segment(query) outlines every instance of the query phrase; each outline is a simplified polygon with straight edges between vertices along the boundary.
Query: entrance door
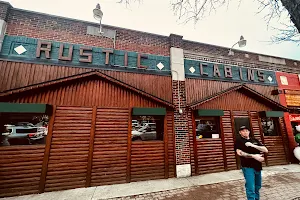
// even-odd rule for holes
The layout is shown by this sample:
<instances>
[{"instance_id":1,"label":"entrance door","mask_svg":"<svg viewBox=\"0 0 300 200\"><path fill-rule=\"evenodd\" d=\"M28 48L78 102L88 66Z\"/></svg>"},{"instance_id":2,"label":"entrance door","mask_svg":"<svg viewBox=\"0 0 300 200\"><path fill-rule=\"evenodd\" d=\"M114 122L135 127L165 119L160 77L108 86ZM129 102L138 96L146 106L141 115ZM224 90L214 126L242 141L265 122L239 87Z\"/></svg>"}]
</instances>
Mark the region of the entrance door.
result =
<instances>
[{"instance_id":1,"label":"entrance door","mask_svg":"<svg viewBox=\"0 0 300 200\"><path fill-rule=\"evenodd\" d=\"M241 126L245 126L250 129L250 121L248 117L236 117L234 118L235 132L235 137L239 137L240 136L239 133L239 129Z\"/></svg>"},{"instance_id":2,"label":"entrance door","mask_svg":"<svg viewBox=\"0 0 300 200\"><path fill-rule=\"evenodd\" d=\"M236 138L240 137L239 130L239 129L241 126L245 126L250 129L250 121L248 117L235 117L234 120L234 133L235 138ZM237 160L237 164L239 170L240 168L240 160L239 156L236 156Z\"/></svg>"}]
</instances>

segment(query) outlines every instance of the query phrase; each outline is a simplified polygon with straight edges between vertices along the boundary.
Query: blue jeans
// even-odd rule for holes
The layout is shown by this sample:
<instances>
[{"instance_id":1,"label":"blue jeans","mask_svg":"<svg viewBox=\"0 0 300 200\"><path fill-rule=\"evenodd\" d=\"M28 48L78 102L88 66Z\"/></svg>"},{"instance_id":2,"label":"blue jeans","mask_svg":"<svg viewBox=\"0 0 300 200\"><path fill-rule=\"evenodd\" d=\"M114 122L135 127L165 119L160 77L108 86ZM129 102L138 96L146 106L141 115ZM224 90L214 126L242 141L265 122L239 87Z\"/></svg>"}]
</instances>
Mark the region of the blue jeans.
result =
<instances>
[{"instance_id":1,"label":"blue jeans","mask_svg":"<svg viewBox=\"0 0 300 200\"><path fill-rule=\"evenodd\" d=\"M250 200L258 200L260 199L259 190L260 190L262 186L262 182L261 171L256 171L255 169L251 168L242 167L242 169L246 183L245 184L247 199Z\"/></svg>"}]
</instances>

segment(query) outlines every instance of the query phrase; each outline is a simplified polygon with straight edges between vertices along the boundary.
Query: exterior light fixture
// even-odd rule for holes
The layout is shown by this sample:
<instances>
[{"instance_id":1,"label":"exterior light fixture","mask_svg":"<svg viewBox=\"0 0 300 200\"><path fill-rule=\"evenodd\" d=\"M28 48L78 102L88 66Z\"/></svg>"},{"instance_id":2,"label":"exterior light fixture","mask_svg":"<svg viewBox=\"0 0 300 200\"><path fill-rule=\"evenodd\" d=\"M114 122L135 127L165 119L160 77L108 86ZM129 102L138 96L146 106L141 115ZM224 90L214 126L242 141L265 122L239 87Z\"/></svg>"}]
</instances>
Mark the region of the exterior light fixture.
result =
<instances>
[{"instance_id":1,"label":"exterior light fixture","mask_svg":"<svg viewBox=\"0 0 300 200\"><path fill-rule=\"evenodd\" d=\"M229 51L228 55L231 56L235 55L234 54L233 50L232 52L233 47L237 44L240 46L238 47L245 47L247 43L247 39L246 41L243 36L240 36L240 40L233 45L229 50Z\"/></svg>"},{"instance_id":2,"label":"exterior light fixture","mask_svg":"<svg viewBox=\"0 0 300 200\"><path fill-rule=\"evenodd\" d=\"M99 28L97 36L98 35L103 36L109 38L113 40L113 47L115 50L116 34L116 30L112 30L104 28L102 26L103 11L102 11L99 3L97 4L95 9L93 9L93 15L96 20L99 21Z\"/></svg>"},{"instance_id":3,"label":"exterior light fixture","mask_svg":"<svg viewBox=\"0 0 300 200\"><path fill-rule=\"evenodd\" d=\"M102 31L102 27L101 20L102 22L103 13L101 9L99 2L98 4L97 4L95 9L93 9L93 14L95 19L100 22L99 31L99 33L103 33Z\"/></svg>"}]
</instances>

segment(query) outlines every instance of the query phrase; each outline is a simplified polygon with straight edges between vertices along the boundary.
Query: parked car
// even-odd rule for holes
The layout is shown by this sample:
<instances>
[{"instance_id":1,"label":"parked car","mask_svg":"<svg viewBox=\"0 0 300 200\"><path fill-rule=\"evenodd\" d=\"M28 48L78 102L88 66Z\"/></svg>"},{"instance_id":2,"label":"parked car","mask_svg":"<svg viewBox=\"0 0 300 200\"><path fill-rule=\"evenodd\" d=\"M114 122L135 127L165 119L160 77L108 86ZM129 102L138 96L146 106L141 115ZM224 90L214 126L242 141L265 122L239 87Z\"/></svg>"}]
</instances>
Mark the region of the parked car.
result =
<instances>
[{"instance_id":1,"label":"parked car","mask_svg":"<svg viewBox=\"0 0 300 200\"><path fill-rule=\"evenodd\" d=\"M155 140L157 138L156 125L155 123L144 123L141 128L140 128L136 130L132 130L132 140L140 140L144 141L149 140Z\"/></svg>"},{"instance_id":2,"label":"parked car","mask_svg":"<svg viewBox=\"0 0 300 200\"><path fill-rule=\"evenodd\" d=\"M7 132L1 134L6 137L7 140L10 145L30 144L32 144L42 142L40 141L44 139L45 132L45 128L41 127L37 127L32 124L28 123L25 123L21 122L23 123L18 123L15 125L11 125L9 124L5 125L6 131Z\"/></svg>"}]
</instances>

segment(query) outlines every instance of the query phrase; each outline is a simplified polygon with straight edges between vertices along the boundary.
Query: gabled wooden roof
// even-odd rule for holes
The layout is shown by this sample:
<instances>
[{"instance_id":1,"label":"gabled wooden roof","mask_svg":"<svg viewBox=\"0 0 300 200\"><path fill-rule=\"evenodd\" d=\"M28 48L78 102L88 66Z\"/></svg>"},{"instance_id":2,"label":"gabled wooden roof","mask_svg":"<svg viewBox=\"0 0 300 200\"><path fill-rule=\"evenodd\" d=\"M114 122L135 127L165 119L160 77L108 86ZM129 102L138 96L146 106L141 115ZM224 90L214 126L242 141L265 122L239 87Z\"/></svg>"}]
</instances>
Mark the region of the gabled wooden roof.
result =
<instances>
[{"instance_id":1,"label":"gabled wooden roof","mask_svg":"<svg viewBox=\"0 0 300 200\"><path fill-rule=\"evenodd\" d=\"M215 94L200 100L187 105L193 109L194 109L198 106L207 102L211 101L224 95L230 93L234 91L238 91L239 90L244 91L243 93L254 96L256 100L260 101L266 105L277 109L281 111L288 111L288 108L267 97L254 90L243 84L241 84L227 89Z\"/></svg>"},{"instance_id":2,"label":"gabled wooden roof","mask_svg":"<svg viewBox=\"0 0 300 200\"><path fill-rule=\"evenodd\" d=\"M116 79L101 72L97 70L92 70L94 71L86 72L79 74L58 79L53 80L40 83L27 86L10 90L4 91L0 93L0 97L3 97L15 94L21 94L21 93L35 89L52 86L55 85L68 82L70 81L79 80L83 78L97 76L95 77L101 78L108 81L127 89L132 91L152 100L163 104L169 107L170 107L174 108L175 106L171 103L165 100L141 90L134 87L128 84Z\"/></svg>"}]
</instances>

